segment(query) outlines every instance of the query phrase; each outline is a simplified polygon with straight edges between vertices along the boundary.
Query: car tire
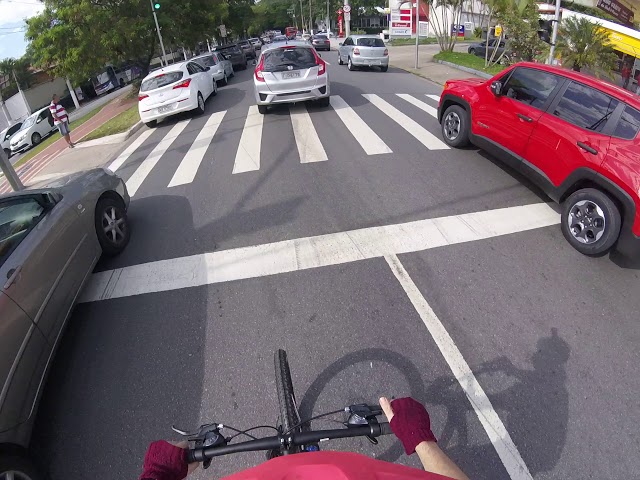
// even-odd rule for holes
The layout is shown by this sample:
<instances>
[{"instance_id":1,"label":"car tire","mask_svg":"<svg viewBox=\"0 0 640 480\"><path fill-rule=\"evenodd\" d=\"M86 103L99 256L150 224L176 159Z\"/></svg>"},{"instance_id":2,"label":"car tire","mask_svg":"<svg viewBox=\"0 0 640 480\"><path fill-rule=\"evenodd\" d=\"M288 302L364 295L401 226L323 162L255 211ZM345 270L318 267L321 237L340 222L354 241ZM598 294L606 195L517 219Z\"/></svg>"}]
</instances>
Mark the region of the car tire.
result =
<instances>
[{"instance_id":1,"label":"car tire","mask_svg":"<svg viewBox=\"0 0 640 480\"><path fill-rule=\"evenodd\" d=\"M242 67L243 70L246 70L248 65L248 63L249 62L245 61Z\"/></svg>"},{"instance_id":2,"label":"car tire","mask_svg":"<svg viewBox=\"0 0 640 480\"><path fill-rule=\"evenodd\" d=\"M380 70L383 72L387 72L388 70L388 66L383 66L379 68L381 69Z\"/></svg>"},{"instance_id":3,"label":"car tire","mask_svg":"<svg viewBox=\"0 0 640 480\"><path fill-rule=\"evenodd\" d=\"M12 153L10 149L5 148L4 151L8 159L11 158Z\"/></svg>"},{"instance_id":4,"label":"car tire","mask_svg":"<svg viewBox=\"0 0 640 480\"><path fill-rule=\"evenodd\" d=\"M330 106L330 97L328 96L315 101L316 102L317 106L321 108L326 108Z\"/></svg>"},{"instance_id":5,"label":"car tire","mask_svg":"<svg viewBox=\"0 0 640 480\"><path fill-rule=\"evenodd\" d=\"M606 193L594 188L584 188L575 192L564 201L562 206L561 223L562 233L571 246L584 255L597 257L606 254L614 245L618 239L621 227L621 214L615 203Z\"/></svg>"},{"instance_id":6,"label":"car tire","mask_svg":"<svg viewBox=\"0 0 640 480\"><path fill-rule=\"evenodd\" d=\"M349 71L353 71L355 70L355 66L353 65L350 57L348 57L347 67Z\"/></svg>"},{"instance_id":7,"label":"car tire","mask_svg":"<svg viewBox=\"0 0 640 480\"><path fill-rule=\"evenodd\" d=\"M130 229L123 201L118 197L107 196L99 200L96 206L95 215L95 223L96 233L104 254L108 256L115 256L122 252L129 242L130 236Z\"/></svg>"},{"instance_id":8,"label":"car tire","mask_svg":"<svg viewBox=\"0 0 640 480\"><path fill-rule=\"evenodd\" d=\"M155 128L157 125L157 120L152 120L148 122L145 122L145 125L149 128Z\"/></svg>"},{"instance_id":9,"label":"car tire","mask_svg":"<svg viewBox=\"0 0 640 480\"><path fill-rule=\"evenodd\" d=\"M228 84L228 78L226 72L224 73L224 77L222 81L222 85L225 86Z\"/></svg>"},{"instance_id":10,"label":"car tire","mask_svg":"<svg viewBox=\"0 0 640 480\"><path fill-rule=\"evenodd\" d=\"M124 79L121 78L119 82L119 84L120 88L124 88L125 87L125 83Z\"/></svg>"},{"instance_id":11,"label":"car tire","mask_svg":"<svg viewBox=\"0 0 640 480\"><path fill-rule=\"evenodd\" d=\"M27 456L17 452L11 452L0 455L0 478L8 477L9 472L13 473L12 478L16 478L22 480L45 480L45 477Z\"/></svg>"},{"instance_id":12,"label":"car tire","mask_svg":"<svg viewBox=\"0 0 640 480\"><path fill-rule=\"evenodd\" d=\"M465 109L458 105L452 105L446 109L442 117L441 124L442 135L445 142L448 145L455 148L460 148L469 145L469 117Z\"/></svg>"},{"instance_id":13,"label":"car tire","mask_svg":"<svg viewBox=\"0 0 640 480\"><path fill-rule=\"evenodd\" d=\"M263 115L267 113L267 111L268 107L265 105L258 105L258 112Z\"/></svg>"},{"instance_id":14,"label":"car tire","mask_svg":"<svg viewBox=\"0 0 640 480\"><path fill-rule=\"evenodd\" d=\"M42 137L39 133L35 132L34 132L31 137L31 142L33 146L37 145L42 141Z\"/></svg>"},{"instance_id":15,"label":"car tire","mask_svg":"<svg viewBox=\"0 0 640 480\"><path fill-rule=\"evenodd\" d=\"M338 54L338 65L344 65L344 61L343 63L342 58L340 54Z\"/></svg>"},{"instance_id":16,"label":"car tire","mask_svg":"<svg viewBox=\"0 0 640 480\"><path fill-rule=\"evenodd\" d=\"M468 51L469 54L474 55L476 54L476 52L474 48L470 48Z\"/></svg>"},{"instance_id":17,"label":"car tire","mask_svg":"<svg viewBox=\"0 0 640 480\"><path fill-rule=\"evenodd\" d=\"M211 96L216 96L217 94L218 87L217 86L217 81L213 80L213 90L211 94Z\"/></svg>"},{"instance_id":18,"label":"car tire","mask_svg":"<svg viewBox=\"0 0 640 480\"><path fill-rule=\"evenodd\" d=\"M201 115L205 113L205 103L204 98L200 92L198 92L198 100L197 98L198 105L195 110L195 111L197 115Z\"/></svg>"}]
</instances>

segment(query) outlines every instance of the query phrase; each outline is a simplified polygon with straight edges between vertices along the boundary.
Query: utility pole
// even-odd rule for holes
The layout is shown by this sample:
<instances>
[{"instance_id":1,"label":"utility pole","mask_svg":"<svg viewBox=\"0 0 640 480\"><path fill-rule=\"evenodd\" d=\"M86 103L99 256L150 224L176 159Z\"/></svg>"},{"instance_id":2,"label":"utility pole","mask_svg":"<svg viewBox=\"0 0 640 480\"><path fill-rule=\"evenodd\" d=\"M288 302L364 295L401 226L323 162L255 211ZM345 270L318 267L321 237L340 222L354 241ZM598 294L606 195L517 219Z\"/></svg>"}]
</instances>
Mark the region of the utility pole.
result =
<instances>
[{"instance_id":1,"label":"utility pole","mask_svg":"<svg viewBox=\"0 0 640 480\"><path fill-rule=\"evenodd\" d=\"M21 94L22 99L29 115L31 115L32 111L27 99L22 89L15 73L15 70L12 70L13 76L20 94Z\"/></svg>"},{"instance_id":2,"label":"utility pole","mask_svg":"<svg viewBox=\"0 0 640 480\"><path fill-rule=\"evenodd\" d=\"M420 5L419 0L416 0L416 10L415 19L416 37L415 60L415 69L418 69L419 57L419 9Z\"/></svg>"},{"instance_id":3,"label":"utility pole","mask_svg":"<svg viewBox=\"0 0 640 480\"><path fill-rule=\"evenodd\" d=\"M330 4L329 0L327 0L327 6L326 23L325 21L326 25L327 38L329 38L328 33L329 35L330 29L330 11L329 13Z\"/></svg>"},{"instance_id":4,"label":"utility pole","mask_svg":"<svg viewBox=\"0 0 640 480\"><path fill-rule=\"evenodd\" d=\"M309 34L313 34L313 23L312 4L312 0L309 0L309 6L310 12L309 25L310 31L309 29Z\"/></svg>"},{"instance_id":5,"label":"utility pole","mask_svg":"<svg viewBox=\"0 0 640 480\"><path fill-rule=\"evenodd\" d=\"M157 18L156 10L156 6L154 5L153 0L150 0L150 4L152 8L152 11L158 36L162 52L163 57L162 57L164 65L168 65L166 54L160 29Z\"/></svg>"},{"instance_id":6,"label":"utility pole","mask_svg":"<svg viewBox=\"0 0 640 480\"><path fill-rule=\"evenodd\" d=\"M4 174L14 191L24 190L24 186L20 180L15 170L11 164L3 149L0 148L0 168Z\"/></svg>"},{"instance_id":7,"label":"utility pole","mask_svg":"<svg viewBox=\"0 0 640 480\"><path fill-rule=\"evenodd\" d=\"M552 34L550 51L548 60L548 64L552 64L555 56L555 50L560 19L561 0L556 0L555 11L555 18L553 24L553 29Z\"/></svg>"},{"instance_id":8,"label":"utility pole","mask_svg":"<svg viewBox=\"0 0 640 480\"><path fill-rule=\"evenodd\" d=\"M302 0L300 0L300 14L301 24L301 28L304 32L305 24L303 14L304 10L303 8L303 4Z\"/></svg>"},{"instance_id":9,"label":"utility pole","mask_svg":"<svg viewBox=\"0 0 640 480\"><path fill-rule=\"evenodd\" d=\"M349 8L346 9L345 10L343 6L344 13L345 29L345 36L348 37L350 36L350 13L351 11L349 1L350 0L344 0L344 6L348 6Z\"/></svg>"}]
</instances>

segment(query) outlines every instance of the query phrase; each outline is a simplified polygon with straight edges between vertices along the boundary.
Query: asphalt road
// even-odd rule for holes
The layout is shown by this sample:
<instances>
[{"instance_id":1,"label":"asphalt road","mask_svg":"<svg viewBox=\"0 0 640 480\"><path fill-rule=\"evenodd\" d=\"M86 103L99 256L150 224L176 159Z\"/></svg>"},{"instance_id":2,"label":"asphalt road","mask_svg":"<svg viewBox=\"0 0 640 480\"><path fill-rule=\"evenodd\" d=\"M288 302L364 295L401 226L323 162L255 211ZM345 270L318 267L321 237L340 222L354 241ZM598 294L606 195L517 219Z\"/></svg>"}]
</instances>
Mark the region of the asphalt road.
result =
<instances>
[{"instance_id":1,"label":"asphalt road","mask_svg":"<svg viewBox=\"0 0 640 480\"><path fill-rule=\"evenodd\" d=\"M121 278L97 300L89 291L73 315L48 382L34 436L34 449L54 479L137 478L148 442L173 437L170 425L192 428L211 420L241 428L274 422L278 416L272 356L276 348L287 349L302 415L332 410L354 402L375 402L380 395L413 396L428 406L439 443L472 478L633 478L639 469L639 353L640 271L608 257L594 259L581 256L565 243L552 210L540 204L549 201L525 179L480 151L436 149L440 133L436 118L396 94L404 94L434 109L439 86L400 70L347 72L330 52L322 56L330 62L331 89L359 118L339 119L346 109L307 107L309 117L281 106L265 116L262 128L246 126L252 100L252 70L241 72L208 103L205 116L183 116L159 124L117 170L130 184L138 186L129 209L133 232L129 247L120 257L99 263L94 285L102 274ZM416 466L416 459L405 457L398 442L386 436L376 448L364 440L340 440L328 446ZM243 454L215 460L210 470L194 478L217 478L263 461L263 454ZM184 158L195 159L197 151L205 154L192 181L168 188ZM456 379L449 365L462 358L471 370ZM356 255L343 246L343 231L359 248ZM435 137L416 132L427 146L411 134L417 124ZM357 128L367 141L362 146L348 128ZM281 252L295 248L294 261L286 263ZM384 144L391 153L366 154ZM195 139L206 125L216 133ZM366 253L380 243L384 256ZM551 222L537 222L534 208ZM231 173L241 164L254 170ZM173 140L166 134L183 129ZM478 403L485 393L491 404ZM392 269L396 258L404 270ZM467 392L479 394L471 403ZM126 268L147 262L143 269Z\"/></svg>"}]
</instances>

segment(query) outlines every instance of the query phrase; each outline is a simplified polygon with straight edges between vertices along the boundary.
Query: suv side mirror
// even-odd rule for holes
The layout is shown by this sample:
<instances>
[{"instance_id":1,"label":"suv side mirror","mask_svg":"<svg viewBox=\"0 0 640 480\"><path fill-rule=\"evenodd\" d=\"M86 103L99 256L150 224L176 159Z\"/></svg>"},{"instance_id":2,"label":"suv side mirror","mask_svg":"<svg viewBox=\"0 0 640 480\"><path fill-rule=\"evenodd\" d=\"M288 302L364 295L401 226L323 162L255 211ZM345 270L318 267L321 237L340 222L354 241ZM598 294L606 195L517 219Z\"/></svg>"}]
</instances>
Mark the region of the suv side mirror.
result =
<instances>
[{"instance_id":1,"label":"suv side mirror","mask_svg":"<svg viewBox=\"0 0 640 480\"><path fill-rule=\"evenodd\" d=\"M495 81L491 83L491 90L494 94L495 96L499 96L502 94L502 90L503 86L501 81Z\"/></svg>"},{"instance_id":2,"label":"suv side mirror","mask_svg":"<svg viewBox=\"0 0 640 480\"><path fill-rule=\"evenodd\" d=\"M340 41L339 46L343 46L343 43L341 42Z\"/></svg>"}]
</instances>

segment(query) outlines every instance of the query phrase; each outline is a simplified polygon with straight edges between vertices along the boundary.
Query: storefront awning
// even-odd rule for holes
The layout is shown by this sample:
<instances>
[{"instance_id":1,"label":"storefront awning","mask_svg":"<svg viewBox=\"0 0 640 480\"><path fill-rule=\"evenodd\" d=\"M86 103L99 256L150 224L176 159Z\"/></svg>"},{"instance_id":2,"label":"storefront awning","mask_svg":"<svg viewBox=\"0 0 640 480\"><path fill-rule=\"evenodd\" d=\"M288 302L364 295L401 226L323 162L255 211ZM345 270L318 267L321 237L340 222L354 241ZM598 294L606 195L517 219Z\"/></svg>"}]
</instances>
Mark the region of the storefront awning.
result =
<instances>
[{"instance_id":1,"label":"storefront awning","mask_svg":"<svg viewBox=\"0 0 640 480\"><path fill-rule=\"evenodd\" d=\"M606 29L609 33L609 38L611 45L614 49L627 54L635 57L640 58L640 40L634 38L624 34L616 32Z\"/></svg>"}]
</instances>

